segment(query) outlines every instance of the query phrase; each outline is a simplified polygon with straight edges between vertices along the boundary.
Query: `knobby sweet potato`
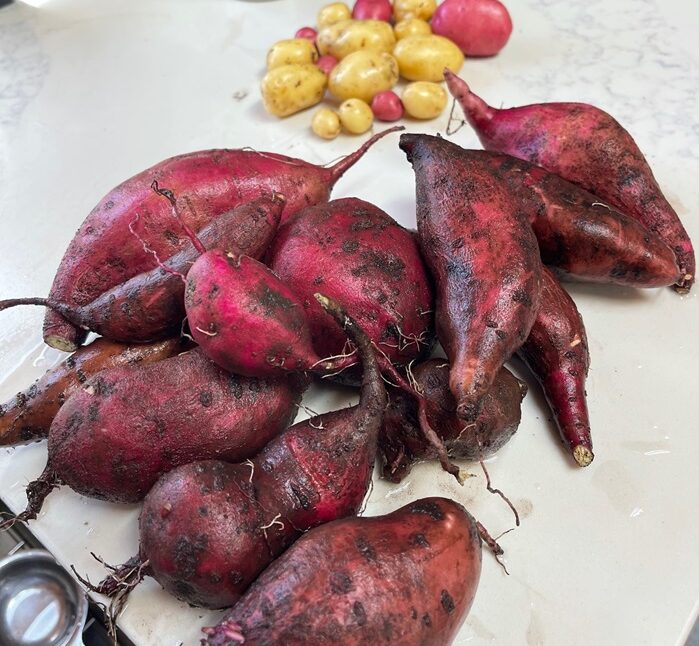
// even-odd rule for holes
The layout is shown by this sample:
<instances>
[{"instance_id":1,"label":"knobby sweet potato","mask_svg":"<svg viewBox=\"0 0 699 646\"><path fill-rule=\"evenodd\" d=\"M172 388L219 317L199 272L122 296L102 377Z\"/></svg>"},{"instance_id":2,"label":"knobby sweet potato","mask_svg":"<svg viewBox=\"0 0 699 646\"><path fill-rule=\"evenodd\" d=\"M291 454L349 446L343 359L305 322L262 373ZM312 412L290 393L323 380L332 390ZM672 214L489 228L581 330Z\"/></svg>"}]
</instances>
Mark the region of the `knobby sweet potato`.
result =
<instances>
[{"instance_id":1,"label":"knobby sweet potato","mask_svg":"<svg viewBox=\"0 0 699 646\"><path fill-rule=\"evenodd\" d=\"M321 167L279 154L260 152L250 149L201 151L178 156L165 160L129 179L108 193L86 218L64 255L49 295L50 300L74 307L88 304L113 287L158 266L152 254L144 254L141 244L128 228L138 223L142 239L164 261L180 251L190 241L170 215L170 205L150 189L153 180L184 197L187 207L183 212L184 222L196 232L225 212L264 194L281 193L286 199L283 218L302 207L327 200L334 185L343 174L360 159L371 145L394 128L375 135L355 152L330 167ZM54 311L48 311L44 326L44 337L48 345L71 352L84 340L84 332Z\"/></svg>"},{"instance_id":2,"label":"knobby sweet potato","mask_svg":"<svg viewBox=\"0 0 699 646\"><path fill-rule=\"evenodd\" d=\"M662 193L646 160L632 137L611 115L592 105L581 103L545 103L499 110L488 105L462 80L447 69L444 76L451 93L462 107L468 121L475 130L486 149L505 153L530 161L583 187L622 212L638 220L651 231L657 234L675 253L681 276L675 288L681 292L688 292L694 282L696 270L692 243L677 214Z\"/></svg>"},{"instance_id":3,"label":"knobby sweet potato","mask_svg":"<svg viewBox=\"0 0 699 646\"><path fill-rule=\"evenodd\" d=\"M150 344L125 345L102 339L98 339L77 351L58 365L51 369L31 386L0 407L0 445L13 445L47 438L52 421L65 401L89 379L101 371L112 367L152 363L168 358L188 348L178 337Z\"/></svg>"},{"instance_id":4,"label":"knobby sweet potato","mask_svg":"<svg viewBox=\"0 0 699 646\"><path fill-rule=\"evenodd\" d=\"M471 607L480 577L482 550L477 523L460 504L443 498L428 498L413 502L384 517L340 519L309 531L265 570L248 591L216 627L204 629L209 646L247 645L326 646L333 643L348 646L391 643L403 646L445 645L451 642Z\"/></svg>"}]
</instances>

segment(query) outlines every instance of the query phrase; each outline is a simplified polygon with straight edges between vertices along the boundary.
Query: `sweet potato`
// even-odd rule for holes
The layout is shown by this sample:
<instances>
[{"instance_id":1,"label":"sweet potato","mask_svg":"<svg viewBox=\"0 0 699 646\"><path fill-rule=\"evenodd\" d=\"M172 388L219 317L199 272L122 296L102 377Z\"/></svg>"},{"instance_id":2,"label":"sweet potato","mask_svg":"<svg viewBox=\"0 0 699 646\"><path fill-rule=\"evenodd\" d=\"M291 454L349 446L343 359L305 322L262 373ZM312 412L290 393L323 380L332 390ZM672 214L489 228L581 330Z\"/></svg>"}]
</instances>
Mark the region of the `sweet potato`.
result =
<instances>
[{"instance_id":1,"label":"sweet potato","mask_svg":"<svg viewBox=\"0 0 699 646\"><path fill-rule=\"evenodd\" d=\"M528 160L583 187L622 212L638 220L651 231L657 234L675 253L681 276L676 285L677 292L688 292L694 282L696 270L693 246L679 218L662 193L647 162L630 134L611 116L599 108L583 103L545 103L500 110L487 105L482 99L473 93L464 81L447 70L444 77L452 94L461 105L468 121L476 131L484 147Z\"/></svg>"},{"instance_id":2,"label":"sweet potato","mask_svg":"<svg viewBox=\"0 0 699 646\"><path fill-rule=\"evenodd\" d=\"M574 302L550 272L545 269L542 275L542 289L541 302L537 317L526 342L519 350L519 354L540 382L564 444L580 467L588 466L593 461L592 443L589 418L586 400L585 383L589 368L589 356L587 339L583 322Z\"/></svg>"},{"instance_id":3,"label":"sweet potato","mask_svg":"<svg viewBox=\"0 0 699 646\"><path fill-rule=\"evenodd\" d=\"M170 206L149 188L154 180L179 195L186 196L187 208L184 214L185 223L197 232L224 212L265 194L280 193L287 198L283 218L302 207L327 200L334 184L379 138L396 129L390 129L371 138L355 152L327 169L282 155L245 149L200 151L168 159L136 175L108 193L86 218L64 255L49 295L49 299L72 307L86 305L108 290L139 274L157 268L157 262L152 255L143 253L141 244L128 230L139 219L143 240L164 261L179 252L189 241L170 215ZM44 323L44 338L50 346L71 352L85 339L82 331L55 312L48 312Z\"/></svg>"},{"instance_id":4,"label":"sweet potato","mask_svg":"<svg viewBox=\"0 0 699 646\"><path fill-rule=\"evenodd\" d=\"M648 230L638 221L612 208L587 191L535 165L508 155L478 150L466 150L463 156L476 174L492 174L493 180L505 183L519 199L522 208L529 216L544 263L555 266L557 273L562 277L595 282L611 283L636 287L658 287L673 285L680 277L674 254L659 236Z\"/></svg>"},{"instance_id":5,"label":"sweet potato","mask_svg":"<svg viewBox=\"0 0 699 646\"><path fill-rule=\"evenodd\" d=\"M160 476L178 465L209 458L237 461L253 456L272 438L288 426L295 416L303 387L298 377L270 379L245 378L222 371L197 349L150 365L119 367L103 371L89 381L64 404L52 423L48 438L48 462L43 474L27 486L28 508L14 520L26 521L36 517L44 498L57 485L67 485L80 494L113 502L128 503L141 500Z\"/></svg>"},{"instance_id":6,"label":"sweet potato","mask_svg":"<svg viewBox=\"0 0 699 646\"><path fill-rule=\"evenodd\" d=\"M466 422L475 421L481 402L503 364L525 341L534 322L539 302L542 267L537 242L527 218L518 201L507 188L487 174L474 174L464 159L464 150L440 138L425 135L407 134L401 136L400 144L413 166L416 176L418 233L421 250L436 283L437 294L436 317L438 336L450 361L450 388L457 402L457 415Z\"/></svg>"},{"instance_id":7,"label":"sweet potato","mask_svg":"<svg viewBox=\"0 0 699 646\"><path fill-rule=\"evenodd\" d=\"M509 441L519 425L521 414L521 404L528 387L505 368L501 368L488 392L483 399L482 405L475 422L466 425L456 414L456 403L449 389L449 365L445 360L431 359L413 367L411 372L419 389L423 392L427 400L427 419L444 442L451 457L463 459L482 460L493 454ZM389 390L389 402L379 440L379 450L383 460L382 478L399 483L410 471L414 463L437 457L433 446L427 442L420 428L416 401L403 391L394 388Z\"/></svg>"},{"instance_id":8,"label":"sweet potato","mask_svg":"<svg viewBox=\"0 0 699 646\"><path fill-rule=\"evenodd\" d=\"M415 239L411 233L399 225L387 214L374 205L356 198L346 198L300 210L280 228L268 255L268 265L290 288L302 302L308 318L314 351L321 357L345 355L351 350L346 347L347 340L313 296L317 291L342 304L390 362L404 366L430 350L433 342L433 291Z\"/></svg>"},{"instance_id":9,"label":"sweet potato","mask_svg":"<svg viewBox=\"0 0 699 646\"><path fill-rule=\"evenodd\" d=\"M216 627L204 629L209 646L283 644L287 646L324 646L328 644L357 645L391 643L403 646L449 644L469 611L479 582L482 553L477 523L460 504L443 498L428 498L413 502L386 516L367 518L345 518L316 528L307 533L265 571Z\"/></svg>"},{"instance_id":10,"label":"sweet potato","mask_svg":"<svg viewBox=\"0 0 699 646\"><path fill-rule=\"evenodd\" d=\"M150 344L125 345L102 339L98 339L77 351L58 365L51 369L31 386L0 407L0 445L14 445L47 438L52 421L65 401L89 379L101 371L112 367L152 363L165 359L187 349L186 345L178 337Z\"/></svg>"},{"instance_id":11,"label":"sweet potato","mask_svg":"<svg viewBox=\"0 0 699 646\"><path fill-rule=\"evenodd\" d=\"M274 439L253 459L244 464L233 465L218 461L203 461L176 468L161 478L146 497L140 519L140 554L99 585L97 591L122 597L126 586L129 590L146 574L152 576L168 591L191 604L215 608L232 606L262 570L306 530L319 524L357 513L366 494L373 471L378 434L386 404L386 395L370 341L353 320L337 307L323 301L358 347L364 368L360 405L316 416L296 424Z\"/></svg>"}]
</instances>

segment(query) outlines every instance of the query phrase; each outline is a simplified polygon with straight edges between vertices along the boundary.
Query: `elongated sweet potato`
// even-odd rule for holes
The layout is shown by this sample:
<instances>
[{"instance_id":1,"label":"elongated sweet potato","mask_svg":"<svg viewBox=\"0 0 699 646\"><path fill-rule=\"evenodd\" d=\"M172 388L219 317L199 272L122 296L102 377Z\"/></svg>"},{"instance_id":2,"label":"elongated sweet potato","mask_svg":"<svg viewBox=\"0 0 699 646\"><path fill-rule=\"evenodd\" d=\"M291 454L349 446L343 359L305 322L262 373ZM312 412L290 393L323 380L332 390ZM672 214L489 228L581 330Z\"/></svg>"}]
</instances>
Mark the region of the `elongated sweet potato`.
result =
<instances>
[{"instance_id":1,"label":"elongated sweet potato","mask_svg":"<svg viewBox=\"0 0 699 646\"><path fill-rule=\"evenodd\" d=\"M466 150L464 157L477 174L492 173L494 180L504 183L518 196L523 209L528 213L544 263L554 266L557 274L569 279L616 284L637 287L656 287L673 285L681 278L673 251L654 233L645 228L640 222L614 209L587 191L535 165L508 155L478 150Z\"/></svg>"},{"instance_id":2,"label":"elongated sweet potato","mask_svg":"<svg viewBox=\"0 0 699 646\"><path fill-rule=\"evenodd\" d=\"M112 367L152 363L168 358L188 348L178 337L150 344L125 345L102 339L98 339L78 351L50 370L30 387L0 407L0 445L13 445L47 438L52 421L65 401L89 379L101 371Z\"/></svg>"},{"instance_id":3,"label":"elongated sweet potato","mask_svg":"<svg viewBox=\"0 0 699 646\"><path fill-rule=\"evenodd\" d=\"M179 252L189 241L171 215L169 204L150 189L152 182L157 181L175 194L185 196L188 207L183 214L185 223L196 231L230 209L263 195L278 192L286 197L284 216L290 215L301 207L328 200L333 184L359 160L369 147L393 128L375 135L356 151L331 167L325 168L282 155L251 150L208 150L177 156L159 163L126 181L108 193L86 218L68 248L58 269L48 298L72 307L86 305L108 290L139 274L157 268L153 255L143 253L141 243L129 232L129 226L140 220L141 237L164 261ZM84 333L55 312L47 312L43 335L48 345L71 352L83 341Z\"/></svg>"},{"instance_id":4,"label":"elongated sweet potato","mask_svg":"<svg viewBox=\"0 0 699 646\"><path fill-rule=\"evenodd\" d=\"M481 566L481 542L476 522L460 504L443 498L428 498L413 502L389 515L370 518L348 518L329 523L308 532L268 568L217 626L204 629L209 646L284 644L288 646L326 646L333 643L348 646L388 643L413 646L449 644L469 611L479 582Z\"/></svg>"},{"instance_id":5,"label":"elongated sweet potato","mask_svg":"<svg viewBox=\"0 0 699 646\"><path fill-rule=\"evenodd\" d=\"M64 404L52 423L48 439L48 462L43 474L27 487L28 509L10 522L35 518L45 497L57 485L67 485L80 494L113 502L127 503L141 500L160 476L176 466L198 460L212 458L237 461L253 456L292 421L305 383L298 377L267 379L245 378L222 371L197 349L154 364L114 368L103 371L89 381Z\"/></svg>"},{"instance_id":6,"label":"elongated sweet potato","mask_svg":"<svg viewBox=\"0 0 699 646\"><path fill-rule=\"evenodd\" d=\"M372 204L356 198L346 198L303 209L290 218L280 229L268 254L268 265L291 289L302 302L308 318L314 351L321 357L347 355L346 338L312 295L317 291L342 304L391 363L403 366L431 349L433 341L433 297L432 288L416 241L411 233L399 225L387 214Z\"/></svg>"},{"instance_id":7,"label":"elongated sweet potato","mask_svg":"<svg viewBox=\"0 0 699 646\"><path fill-rule=\"evenodd\" d=\"M587 466L593 461L592 442L589 417L586 400L585 383L589 368L589 356L587 339L583 321L573 301L551 273L545 269L542 276L542 291L541 302L537 317L526 342L519 350L519 354L540 382L564 444L579 466Z\"/></svg>"},{"instance_id":8,"label":"elongated sweet potato","mask_svg":"<svg viewBox=\"0 0 699 646\"><path fill-rule=\"evenodd\" d=\"M509 441L519 425L521 414L521 404L528 387L505 368L501 368L484 399L475 422L465 423L456 415L456 402L449 389L449 365L445 360L431 359L413 367L411 372L419 389L423 392L427 401L427 416L430 424L443 440L451 458L482 460L493 454ZM427 442L420 428L416 401L403 391L394 388L389 391L389 402L379 440L379 450L383 460L382 476L392 482L399 482L407 476L415 462L437 458L434 447Z\"/></svg>"},{"instance_id":9,"label":"elongated sweet potato","mask_svg":"<svg viewBox=\"0 0 699 646\"><path fill-rule=\"evenodd\" d=\"M489 174L474 174L465 160L463 149L440 138L425 135L407 134L401 136L400 143L416 173L418 235L422 252L435 280L437 292L436 320L438 336L450 361L450 388L456 399L458 416L468 423L476 419L481 402L503 364L525 341L534 322L539 302L542 267L537 242L527 217L515 196Z\"/></svg>"},{"instance_id":10,"label":"elongated sweet potato","mask_svg":"<svg viewBox=\"0 0 699 646\"><path fill-rule=\"evenodd\" d=\"M324 304L357 345L364 367L360 405L316 416L296 424L274 439L253 459L244 464L233 465L218 461L203 461L180 467L163 476L146 496L140 519L140 558L132 559L97 587L98 592L123 596L125 586L131 588L146 574L153 576L166 590L191 604L216 608L232 606L262 570L306 530L319 524L357 513L367 492L374 466L377 438L386 404L386 394L370 340L340 308L323 300Z\"/></svg>"},{"instance_id":11,"label":"elongated sweet potato","mask_svg":"<svg viewBox=\"0 0 699 646\"><path fill-rule=\"evenodd\" d=\"M583 187L622 212L638 220L651 231L657 234L675 253L681 276L675 287L680 292L688 292L694 282L696 270L693 246L679 218L662 193L647 162L630 134L609 114L591 105L582 103L545 103L500 110L487 105L481 98L474 94L463 80L446 69L445 79L453 96L459 101L469 122L476 131L485 148L526 159Z\"/></svg>"}]
</instances>

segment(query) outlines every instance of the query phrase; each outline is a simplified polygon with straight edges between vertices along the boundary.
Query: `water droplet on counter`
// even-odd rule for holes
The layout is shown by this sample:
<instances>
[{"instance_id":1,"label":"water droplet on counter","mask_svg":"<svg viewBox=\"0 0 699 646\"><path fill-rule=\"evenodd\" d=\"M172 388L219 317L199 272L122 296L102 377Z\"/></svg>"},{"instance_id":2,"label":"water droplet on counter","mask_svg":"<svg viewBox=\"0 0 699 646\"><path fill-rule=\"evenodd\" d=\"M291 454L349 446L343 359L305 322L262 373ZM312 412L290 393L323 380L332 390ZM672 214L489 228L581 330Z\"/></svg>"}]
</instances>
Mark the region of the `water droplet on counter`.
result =
<instances>
[{"instance_id":1,"label":"water droplet on counter","mask_svg":"<svg viewBox=\"0 0 699 646\"><path fill-rule=\"evenodd\" d=\"M630 518L635 518L639 516L644 513L644 511L641 507L637 507L633 509L633 510L630 514Z\"/></svg>"}]
</instances>

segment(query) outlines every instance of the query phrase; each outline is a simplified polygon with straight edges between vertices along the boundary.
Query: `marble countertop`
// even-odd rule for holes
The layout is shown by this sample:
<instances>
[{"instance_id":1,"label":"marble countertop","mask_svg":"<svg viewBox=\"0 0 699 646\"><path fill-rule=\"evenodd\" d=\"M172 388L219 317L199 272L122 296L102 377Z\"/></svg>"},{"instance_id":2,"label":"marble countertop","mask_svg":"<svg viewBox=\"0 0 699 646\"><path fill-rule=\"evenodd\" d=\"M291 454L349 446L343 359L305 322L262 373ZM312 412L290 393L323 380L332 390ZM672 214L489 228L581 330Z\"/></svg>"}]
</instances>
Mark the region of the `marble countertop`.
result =
<instances>
[{"instance_id":1,"label":"marble countertop","mask_svg":"<svg viewBox=\"0 0 699 646\"><path fill-rule=\"evenodd\" d=\"M522 426L513 440L488 466L496 484L512 498L523 516L523 526L502 538L511 575L507 577L487 554L475 604L455 643L461 646L682 645L699 609L699 480L696 475L699 415L695 368L699 365L699 291L682 298L669 291L571 285L570 290L586 321L592 357L588 389L597 460L586 470L573 469L558 446L545 404L535 387L524 402ZM38 9L18 3L0 11L0 297L45 295L66 245L86 214L112 186L165 157L200 148L254 146L324 163L353 150L363 138L343 136L329 143L311 137L308 112L280 121L263 113L257 89L267 46L313 20L322 0L243 2L237 0L47 0ZM695 241L699 241L699 104L699 9L681 0L509 0L515 30L509 45L496 59L466 61L462 73L476 91L497 106L567 99L593 103L614 114L633 134ZM136 551L138 506L111 506L62 490L51 494L32 530L62 562L98 580L102 568L89 556L92 550L111 563L122 562ZM133 593L120 625L137 646L197 645L201 628L219 615L174 602L150 579ZM507 509L486 493L480 472L461 489L433 464L423 464L397 488L376 480L364 513L378 515L423 495L447 495L463 502L495 535L511 526ZM392 138L383 141L336 186L335 197L356 195L374 202L407 226L414 223L413 174ZM41 345L41 311L25 309L1 313L0 397L3 401L61 358ZM0 495L14 510L24 506L24 485L41 472L47 456L44 443L0 451ZM308 404L319 412L348 402L342 391L314 390ZM412 131L445 132L446 115L431 123L406 123ZM459 145L478 147L474 134L466 127L452 137Z\"/></svg>"}]
</instances>

